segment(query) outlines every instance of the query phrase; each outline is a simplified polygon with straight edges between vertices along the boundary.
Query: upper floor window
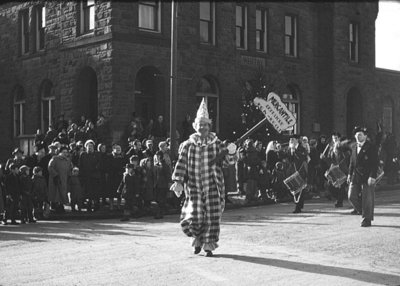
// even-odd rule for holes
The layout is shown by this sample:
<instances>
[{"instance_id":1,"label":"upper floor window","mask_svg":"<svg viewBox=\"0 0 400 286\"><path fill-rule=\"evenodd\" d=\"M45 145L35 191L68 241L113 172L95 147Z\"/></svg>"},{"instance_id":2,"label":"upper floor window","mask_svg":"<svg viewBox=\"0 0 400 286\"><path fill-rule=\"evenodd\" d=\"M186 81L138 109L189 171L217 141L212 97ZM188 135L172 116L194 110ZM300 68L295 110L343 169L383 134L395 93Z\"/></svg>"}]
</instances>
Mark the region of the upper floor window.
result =
<instances>
[{"instance_id":1,"label":"upper floor window","mask_svg":"<svg viewBox=\"0 0 400 286\"><path fill-rule=\"evenodd\" d=\"M88 0L80 2L80 34L83 34L88 33L94 30L95 22L95 1L93 0Z\"/></svg>"},{"instance_id":2,"label":"upper floor window","mask_svg":"<svg viewBox=\"0 0 400 286\"><path fill-rule=\"evenodd\" d=\"M140 1L139 4L139 28L142 29L159 32L161 30L160 23L160 15L161 17L160 8L160 2L158 1Z\"/></svg>"},{"instance_id":3,"label":"upper floor window","mask_svg":"<svg viewBox=\"0 0 400 286\"><path fill-rule=\"evenodd\" d=\"M44 41L45 36L46 18L46 10L45 6L37 6L35 10L36 15L35 20L36 18L35 29L35 34L36 50L43 50L45 45L45 39Z\"/></svg>"},{"instance_id":4,"label":"upper floor window","mask_svg":"<svg viewBox=\"0 0 400 286\"><path fill-rule=\"evenodd\" d=\"M299 134L300 132L300 97L299 92L296 87L290 85L286 87L288 88L288 93L284 93L282 96L282 100L289 110L294 116L296 119L296 124L282 132L285 134Z\"/></svg>"},{"instance_id":5,"label":"upper floor window","mask_svg":"<svg viewBox=\"0 0 400 286\"><path fill-rule=\"evenodd\" d=\"M287 15L285 17L285 54L286 56L297 57L298 53L297 46L297 17L293 16Z\"/></svg>"},{"instance_id":6,"label":"upper floor window","mask_svg":"<svg viewBox=\"0 0 400 286\"><path fill-rule=\"evenodd\" d=\"M267 52L267 19L268 15L266 9L256 9L256 50L258 51Z\"/></svg>"},{"instance_id":7,"label":"upper floor window","mask_svg":"<svg viewBox=\"0 0 400 286\"><path fill-rule=\"evenodd\" d=\"M245 6L240 5L236 5L236 47L239 48L243 49L247 49L247 7Z\"/></svg>"},{"instance_id":8,"label":"upper floor window","mask_svg":"<svg viewBox=\"0 0 400 286\"><path fill-rule=\"evenodd\" d=\"M354 62L358 62L359 60L359 35L358 31L359 31L357 23L350 23L349 26L349 57L350 61Z\"/></svg>"},{"instance_id":9,"label":"upper floor window","mask_svg":"<svg viewBox=\"0 0 400 286\"><path fill-rule=\"evenodd\" d=\"M20 40L21 40L20 44L21 54L25 54L29 52L29 11L27 8L26 10L22 10L19 15L20 19Z\"/></svg>"},{"instance_id":10,"label":"upper floor window","mask_svg":"<svg viewBox=\"0 0 400 286\"><path fill-rule=\"evenodd\" d=\"M25 107L25 95L22 86L18 85L14 87L13 94L13 120L14 136L16 137L24 134L25 122L24 105Z\"/></svg>"},{"instance_id":11,"label":"upper floor window","mask_svg":"<svg viewBox=\"0 0 400 286\"><path fill-rule=\"evenodd\" d=\"M215 3L207 1L203 1L199 3L200 5L200 39L201 43L214 44L215 44Z\"/></svg>"},{"instance_id":12,"label":"upper floor window","mask_svg":"<svg viewBox=\"0 0 400 286\"><path fill-rule=\"evenodd\" d=\"M48 126L54 123L55 105L55 97L53 93L53 86L52 82L48 80L44 80L42 83L40 91L41 109L41 130L45 131L46 129L47 131Z\"/></svg>"}]
</instances>

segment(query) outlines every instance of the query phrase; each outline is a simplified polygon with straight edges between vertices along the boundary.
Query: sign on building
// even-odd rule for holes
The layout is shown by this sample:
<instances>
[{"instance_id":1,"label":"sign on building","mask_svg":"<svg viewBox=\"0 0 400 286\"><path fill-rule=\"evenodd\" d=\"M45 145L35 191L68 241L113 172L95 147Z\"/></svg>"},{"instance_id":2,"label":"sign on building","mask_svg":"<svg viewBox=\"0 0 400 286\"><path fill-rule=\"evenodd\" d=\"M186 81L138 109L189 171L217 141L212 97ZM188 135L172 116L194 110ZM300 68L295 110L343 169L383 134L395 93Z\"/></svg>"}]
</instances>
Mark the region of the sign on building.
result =
<instances>
[{"instance_id":1,"label":"sign on building","mask_svg":"<svg viewBox=\"0 0 400 286\"><path fill-rule=\"evenodd\" d=\"M295 125L296 119L294 115L288 110L287 106L283 103L278 95L272 92L268 94L267 100L260 98L256 97L253 101L256 106L260 109L268 120L279 133Z\"/></svg>"}]
</instances>

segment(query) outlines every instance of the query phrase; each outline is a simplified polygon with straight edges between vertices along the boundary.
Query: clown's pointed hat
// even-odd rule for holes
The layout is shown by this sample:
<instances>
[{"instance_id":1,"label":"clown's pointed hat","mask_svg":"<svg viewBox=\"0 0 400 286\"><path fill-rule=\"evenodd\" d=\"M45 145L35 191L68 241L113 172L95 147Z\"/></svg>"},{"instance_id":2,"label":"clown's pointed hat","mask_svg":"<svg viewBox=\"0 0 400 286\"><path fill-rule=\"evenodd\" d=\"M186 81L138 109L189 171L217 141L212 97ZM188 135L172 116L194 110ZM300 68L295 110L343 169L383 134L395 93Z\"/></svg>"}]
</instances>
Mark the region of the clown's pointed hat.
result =
<instances>
[{"instance_id":1,"label":"clown's pointed hat","mask_svg":"<svg viewBox=\"0 0 400 286\"><path fill-rule=\"evenodd\" d=\"M211 120L209 117L209 115L206 101L204 97L203 98L197 111L196 117L194 121L199 123L202 122L208 123L211 124Z\"/></svg>"}]
</instances>

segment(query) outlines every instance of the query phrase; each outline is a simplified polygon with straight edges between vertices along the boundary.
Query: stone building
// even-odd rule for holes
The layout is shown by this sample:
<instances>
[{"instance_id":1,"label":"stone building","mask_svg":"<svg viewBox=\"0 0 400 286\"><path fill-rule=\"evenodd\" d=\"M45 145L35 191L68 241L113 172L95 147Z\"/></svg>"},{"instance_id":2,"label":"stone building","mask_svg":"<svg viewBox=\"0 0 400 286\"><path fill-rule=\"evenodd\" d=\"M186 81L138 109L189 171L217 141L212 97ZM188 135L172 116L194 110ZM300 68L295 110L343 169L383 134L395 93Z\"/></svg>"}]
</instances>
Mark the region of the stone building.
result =
<instances>
[{"instance_id":1,"label":"stone building","mask_svg":"<svg viewBox=\"0 0 400 286\"><path fill-rule=\"evenodd\" d=\"M177 127L180 132L181 123L187 113L193 115L202 96L207 97L210 113L213 119L215 131L223 138L233 139L241 124L242 100L243 88L262 70L267 78L284 86L281 96L297 117L297 123L291 132L314 136L336 130L346 135L356 123L363 123L375 130L376 121L383 120L386 129L394 132L398 139L400 73L375 69L375 22L378 11L378 2L261 2L180 2L178 12L178 46ZM171 3L159 1L118 2L86 0L81 2L69 1L46 1L11 2L0 5L0 93L3 103L0 107L0 159L4 160L15 145L31 153L32 136L38 128L45 132L50 122L61 115L76 122L82 114L95 121L99 113L106 115L110 125L110 141L126 143L125 129L133 116L142 117L145 123L161 114L169 121L169 75L170 67Z\"/></svg>"}]
</instances>

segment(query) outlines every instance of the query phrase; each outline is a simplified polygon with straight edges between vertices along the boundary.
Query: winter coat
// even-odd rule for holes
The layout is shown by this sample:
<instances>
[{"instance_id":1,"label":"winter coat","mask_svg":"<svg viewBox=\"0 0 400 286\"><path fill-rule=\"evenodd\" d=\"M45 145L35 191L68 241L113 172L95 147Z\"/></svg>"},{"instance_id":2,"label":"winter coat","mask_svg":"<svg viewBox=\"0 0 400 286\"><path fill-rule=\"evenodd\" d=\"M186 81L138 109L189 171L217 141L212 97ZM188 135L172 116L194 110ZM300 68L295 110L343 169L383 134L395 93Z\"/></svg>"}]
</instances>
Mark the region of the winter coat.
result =
<instances>
[{"instance_id":1,"label":"winter coat","mask_svg":"<svg viewBox=\"0 0 400 286\"><path fill-rule=\"evenodd\" d=\"M33 197L34 197L36 201L40 202L47 201L48 199L48 189L45 177L43 176L37 175L33 175L32 179L33 181Z\"/></svg>"},{"instance_id":2,"label":"winter coat","mask_svg":"<svg viewBox=\"0 0 400 286\"><path fill-rule=\"evenodd\" d=\"M72 167L71 161L67 158L60 155L56 155L50 160L48 168L49 172L49 201L53 202L57 202L65 204L69 203L68 202L67 192L68 190L68 178L70 175Z\"/></svg>"}]
</instances>

